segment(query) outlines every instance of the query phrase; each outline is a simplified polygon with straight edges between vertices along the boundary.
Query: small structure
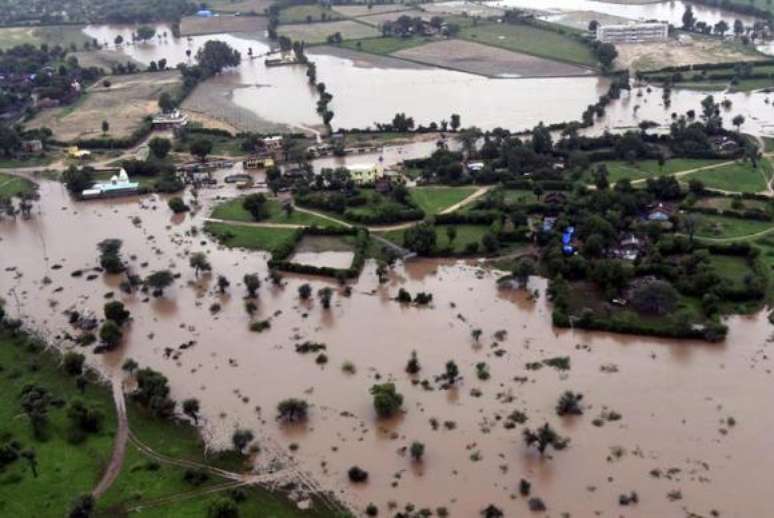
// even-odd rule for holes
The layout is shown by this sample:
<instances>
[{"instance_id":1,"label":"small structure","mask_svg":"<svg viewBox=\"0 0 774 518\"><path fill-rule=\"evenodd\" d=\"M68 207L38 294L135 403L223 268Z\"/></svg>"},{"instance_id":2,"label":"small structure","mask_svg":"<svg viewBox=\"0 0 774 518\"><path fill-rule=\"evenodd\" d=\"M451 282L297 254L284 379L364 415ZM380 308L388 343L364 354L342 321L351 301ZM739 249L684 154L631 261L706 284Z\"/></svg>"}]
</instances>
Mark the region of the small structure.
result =
<instances>
[{"instance_id":1,"label":"small structure","mask_svg":"<svg viewBox=\"0 0 774 518\"><path fill-rule=\"evenodd\" d=\"M553 191L548 193L544 196L543 200L546 204L553 205L564 205L567 201L567 195L561 192Z\"/></svg>"},{"instance_id":2,"label":"small structure","mask_svg":"<svg viewBox=\"0 0 774 518\"><path fill-rule=\"evenodd\" d=\"M468 162L466 165L467 170L471 173L475 173L479 172L484 169L485 165L484 162L478 161L474 162Z\"/></svg>"},{"instance_id":3,"label":"small structure","mask_svg":"<svg viewBox=\"0 0 774 518\"><path fill-rule=\"evenodd\" d=\"M602 25L598 26L596 36L598 41L608 43L641 43L663 41L667 40L669 32L669 24L656 22L654 23L635 23L615 25Z\"/></svg>"},{"instance_id":4,"label":"small structure","mask_svg":"<svg viewBox=\"0 0 774 518\"><path fill-rule=\"evenodd\" d=\"M574 238L575 230L573 226L568 226L565 230L562 236L562 250L565 255L573 255L575 252L575 248L572 243Z\"/></svg>"},{"instance_id":5,"label":"small structure","mask_svg":"<svg viewBox=\"0 0 774 518\"><path fill-rule=\"evenodd\" d=\"M82 150L77 146L72 146L67 149L67 157L75 159L85 159L91 156L91 152L87 150Z\"/></svg>"},{"instance_id":6,"label":"small structure","mask_svg":"<svg viewBox=\"0 0 774 518\"><path fill-rule=\"evenodd\" d=\"M196 16L203 17L212 17L215 15L214 14L211 10L207 9L201 9L197 11Z\"/></svg>"},{"instance_id":7,"label":"small structure","mask_svg":"<svg viewBox=\"0 0 774 518\"><path fill-rule=\"evenodd\" d=\"M247 170L252 169L267 169L275 166L275 162L273 158L265 157L252 156L243 161L243 168Z\"/></svg>"},{"instance_id":8,"label":"small structure","mask_svg":"<svg viewBox=\"0 0 774 518\"><path fill-rule=\"evenodd\" d=\"M555 217L545 217L542 223L542 227L541 227L543 232L551 232L554 228L557 218Z\"/></svg>"},{"instance_id":9,"label":"small structure","mask_svg":"<svg viewBox=\"0 0 774 518\"><path fill-rule=\"evenodd\" d=\"M370 185L375 184L376 181L384 176L384 170L381 165L369 164L358 164L356 165L347 166L351 179L355 184L360 186L365 185Z\"/></svg>"},{"instance_id":10,"label":"small structure","mask_svg":"<svg viewBox=\"0 0 774 518\"><path fill-rule=\"evenodd\" d=\"M44 149L42 141L38 139L31 140L22 142L22 148L24 152L29 153L41 153Z\"/></svg>"},{"instance_id":11,"label":"small structure","mask_svg":"<svg viewBox=\"0 0 774 518\"><path fill-rule=\"evenodd\" d=\"M660 202L657 205L649 210L646 216L646 220L654 222L668 222L673 214L673 210L667 206Z\"/></svg>"},{"instance_id":12,"label":"small structure","mask_svg":"<svg viewBox=\"0 0 774 518\"><path fill-rule=\"evenodd\" d=\"M81 196L84 199L92 199L116 197L133 195L139 193L139 183L135 182L131 182L126 171L122 168L118 175L113 175L108 182L100 182L95 184L89 189L82 191Z\"/></svg>"},{"instance_id":13,"label":"small structure","mask_svg":"<svg viewBox=\"0 0 774 518\"><path fill-rule=\"evenodd\" d=\"M188 116L178 110L173 110L175 111L157 114L152 121L153 128L162 130L167 129L179 129L184 127L188 124L189 120Z\"/></svg>"},{"instance_id":14,"label":"small structure","mask_svg":"<svg viewBox=\"0 0 774 518\"><path fill-rule=\"evenodd\" d=\"M639 257L643 247L643 241L632 233L628 233L623 235L619 242L617 247L612 252L613 256L624 260L633 261Z\"/></svg>"}]
</instances>

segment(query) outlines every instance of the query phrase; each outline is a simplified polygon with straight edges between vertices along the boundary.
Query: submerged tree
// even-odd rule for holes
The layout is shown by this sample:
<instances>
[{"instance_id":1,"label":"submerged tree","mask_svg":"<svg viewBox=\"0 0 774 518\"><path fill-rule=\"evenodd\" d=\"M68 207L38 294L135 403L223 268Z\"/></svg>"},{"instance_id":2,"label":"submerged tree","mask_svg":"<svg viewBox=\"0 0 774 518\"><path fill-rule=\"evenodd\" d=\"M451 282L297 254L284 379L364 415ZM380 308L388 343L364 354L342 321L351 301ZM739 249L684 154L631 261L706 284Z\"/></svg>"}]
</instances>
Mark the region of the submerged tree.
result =
<instances>
[{"instance_id":1,"label":"submerged tree","mask_svg":"<svg viewBox=\"0 0 774 518\"><path fill-rule=\"evenodd\" d=\"M304 400L296 398L289 398L280 402L277 407L278 414L277 419L284 422L292 423L304 421L307 419L308 413L308 403Z\"/></svg>"},{"instance_id":2,"label":"submerged tree","mask_svg":"<svg viewBox=\"0 0 774 518\"><path fill-rule=\"evenodd\" d=\"M524 439L527 446L535 445L542 456L550 445L556 450L561 450L565 448L570 440L562 437L554 431L548 423L546 423L535 432L528 428L524 429L523 434Z\"/></svg>"},{"instance_id":3,"label":"submerged tree","mask_svg":"<svg viewBox=\"0 0 774 518\"><path fill-rule=\"evenodd\" d=\"M376 384L371 387L370 392L373 397L373 404L378 416L382 418L388 418L393 416L400 411L403 403L403 396L397 392L395 385L392 383Z\"/></svg>"}]
</instances>

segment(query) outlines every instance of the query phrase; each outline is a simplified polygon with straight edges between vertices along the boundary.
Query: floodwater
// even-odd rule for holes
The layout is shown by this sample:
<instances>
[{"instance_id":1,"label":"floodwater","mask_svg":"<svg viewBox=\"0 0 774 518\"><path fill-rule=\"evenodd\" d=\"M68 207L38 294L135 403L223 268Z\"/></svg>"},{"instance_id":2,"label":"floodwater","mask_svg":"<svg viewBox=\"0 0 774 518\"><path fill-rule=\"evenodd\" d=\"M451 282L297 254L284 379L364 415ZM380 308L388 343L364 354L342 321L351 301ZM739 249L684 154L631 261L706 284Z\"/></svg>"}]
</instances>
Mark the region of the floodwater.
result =
<instances>
[{"instance_id":1,"label":"floodwater","mask_svg":"<svg viewBox=\"0 0 774 518\"><path fill-rule=\"evenodd\" d=\"M163 200L153 196L103 202L72 203L61 184L41 181L41 200L32 220L0 221L0 292L9 310L65 348L77 347L61 339L69 329L64 311L69 308L99 314L109 292L126 304L133 317L125 342L116 352L89 358L90 363L108 376L122 376L120 366L128 356L169 376L174 399L199 398L204 416L202 432L213 446L227 444L235 427L254 429L262 450L259 465L281 456L358 510L374 501L386 516L388 502L433 508L447 506L452 516L471 517L492 502L511 516L529 515L525 499L516 495L521 477L532 482L532 493L545 501L551 517L566 512L576 516L707 516L715 509L724 517L769 516L774 460L768 453L774 446L774 409L766 403L772 387L771 328L764 314L731 319L728 340L715 345L552 329L544 281L532 278L530 286L538 295L496 290L497 273L472 262L419 261L397 266L386 285L380 285L370 263L347 298L337 288L330 311L316 301L299 302L297 287L309 281L315 290L335 283L317 278L286 275L282 288L265 281L260 290L256 319L272 321L269 331L250 333L241 278L247 272L267 277L266 254L219 248L201 233L192 235L217 197L238 193L231 187L200 191L201 211L174 217ZM118 237L124 240L123 252L133 272L143 276L159 268L171 268L181 275L160 299L120 294L116 275L71 277L71 272L96 266L98 241ZM546 421L571 440L570 447L543 459L522 444L523 426L537 427ZM405 414L387 423L376 419L368 392L370 385L390 380L404 396ZM302 397L312 404L307 425L288 429L275 422L275 405L286 397ZM584 393L585 416L559 419L553 408L565 389ZM392 300L400 288L433 293L432 307L403 306ZM464 377L455 390L441 391L434 379L453 358ZM197 280L188 265L187 253L206 251L214 269ZM570 356L572 368L564 374L549 367L529 371L524 364L558 356ZM327 344L328 364L318 365L313 354L298 354L294 346L307 340ZM403 368L415 349L430 391L414 384ZM370 472L369 483L356 487L348 482L346 472L355 463ZM426 443L425 461L414 464L403 449L415 441ZM515 409L527 413L528 422L509 431L502 423ZM623 418L596 428L591 421L612 409ZM227 295L217 293L214 278L221 273L233 282ZM617 497L633 491L639 495L639 504L620 508ZM479 381L474 365L485 361L492 377ZM344 361L355 365L354 375L341 371ZM479 344L470 336L473 329L483 330ZM213 303L221 304L220 313L210 313Z\"/></svg>"},{"instance_id":2,"label":"floodwater","mask_svg":"<svg viewBox=\"0 0 774 518\"><path fill-rule=\"evenodd\" d=\"M523 8L554 13L572 11L589 11L641 21L648 20L655 20L667 22L677 27L682 27L682 17L689 2L671 0L662 2L643 4L631 4L624 2L619 3L589 0L552 0L548 3L544 0L501 0L490 5L505 8ZM691 4L696 19L713 25L722 20L726 20L731 26L734 19L739 19L750 25L755 21L754 17L734 13L713 7L696 4Z\"/></svg>"},{"instance_id":3,"label":"floodwater","mask_svg":"<svg viewBox=\"0 0 774 518\"><path fill-rule=\"evenodd\" d=\"M291 256L290 261L300 264L321 267L328 267L332 268L345 269L351 266L354 256L354 252L340 251L322 251L318 252L299 252L295 253Z\"/></svg>"}]
</instances>

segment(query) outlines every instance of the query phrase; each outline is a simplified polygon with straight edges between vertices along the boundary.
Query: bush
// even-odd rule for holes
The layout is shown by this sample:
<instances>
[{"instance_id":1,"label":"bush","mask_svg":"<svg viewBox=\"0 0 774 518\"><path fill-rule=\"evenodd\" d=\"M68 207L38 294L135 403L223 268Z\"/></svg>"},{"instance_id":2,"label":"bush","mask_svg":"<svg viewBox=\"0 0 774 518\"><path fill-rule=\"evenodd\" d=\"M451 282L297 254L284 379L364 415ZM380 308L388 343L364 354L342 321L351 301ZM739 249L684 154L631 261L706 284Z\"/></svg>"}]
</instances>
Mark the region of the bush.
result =
<instances>
[{"instance_id":1,"label":"bush","mask_svg":"<svg viewBox=\"0 0 774 518\"><path fill-rule=\"evenodd\" d=\"M168 204L169 208L176 214L184 213L190 210L190 208L184 201L181 197L174 197L168 200Z\"/></svg>"},{"instance_id":2,"label":"bush","mask_svg":"<svg viewBox=\"0 0 774 518\"><path fill-rule=\"evenodd\" d=\"M667 282L658 280L654 280L642 284L638 286L632 291L631 300L633 307L642 313L656 315L663 315L673 312L679 299L679 295L672 285Z\"/></svg>"},{"instance_id":3,"label":"bush","mask_svg":"<svg viewBox=\"0 0 774 518\"><path fill-rule=\"evenodd\" d=\"M85 356L81 354L73 352L66 352L63 357L63 366L66 373L71 376L76 376L81 375L83 371L83 367L85 360Z\"/></svg>"},{"instance_id":4,"label":"bush","mask_svg":"<svg viewBox=\"0 0 774 518\"><path fill-rule=\"evenodd\" d=\"M392 383L381 384L373 385L370 390L373 397L373 404L378 416L382 418L387 418L391 417L401 410L403 402L403 396L396 391L396 386Z\"/></svg>"},{"instance_id":5,"label":"bush","mask_svg":"<svg viewBox=\"0 0 774 518\"><path fill-rule=\"evenodd\" d=\"M348 471L348 477L351 482L356 483L365 483L368 479L368 472L364 470L357 466L352 466Z\"/></svg>"}]
</instances>

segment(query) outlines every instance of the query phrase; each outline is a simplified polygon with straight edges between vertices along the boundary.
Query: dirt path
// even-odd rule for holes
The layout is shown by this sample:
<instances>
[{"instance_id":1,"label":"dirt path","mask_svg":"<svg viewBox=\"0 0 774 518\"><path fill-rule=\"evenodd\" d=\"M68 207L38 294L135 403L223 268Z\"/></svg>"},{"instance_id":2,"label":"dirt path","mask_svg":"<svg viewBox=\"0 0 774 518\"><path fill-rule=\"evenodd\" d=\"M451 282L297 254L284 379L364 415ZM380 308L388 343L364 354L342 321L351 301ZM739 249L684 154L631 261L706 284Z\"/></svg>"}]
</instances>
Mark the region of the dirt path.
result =
<instances>
[{"instance_id":1,"label":"dirt path","mask_svg":"<svg viewBox=\"0 0 774 518\"><path fill-rule=\"evenodd\" d=\"M677 172L666 176L672 176L678 178L698 172L714 169L730 165L734 165L735 161L728 161L720 163L709 165ZM643 179L633 180L631 183L632 185L644 183L649 179L644 177Z\"/></svg>"},{"instance_id":2,"label":"dirt path","mask_svg":"<svg viewBox=\"0 0 774 518\"><path fill-rule=\"evenodd\" d=\"M115 406L118 426L114 441L113 451L110 462L105 471L101 479L92 492L93 498L98 498L107 491L118 477L122 469L129 435L128 418L127 419L122 381L114 379L112 383L112 390Z\"/></svg>"},{"instance_id":3,"label":"dirt path","mask_svg":"<svg viewBox=\"0 0 774 518\"><path fill-rule=\"evenodd\" d=\"M300 212L319 217L338 224L351 229L352 225L346 222L319 212L312 210L300 207L294 204L295 209Z\"/></svg>"},{"instance_id":4,"label":"dirt path","mask_svg":"<svg viewBox=\"0 0 774 518\"><path fill-rule=\"evenodd\" d=\"M765 230L754 233L736 237L716 238L696 236L695 235L695 239L703 241L706 241L718 243L725 243L742 241L753 240L758 238L763 237L769 234L774 233L774 226ZM685 234L679 234L686 236Z\"/></svg>"},{"instance_id":5,"label":"dirt path","mask_svg":"<svg viewBox=\"0 0 774 518\"><path fill-rule=\"evenodd\" d=\"M439 214L448 214L454 212L459 209L468 205L480 197L486 194L494 186L488 185L490 186L485 186L479 189L461 201L441 211Z\"/></svg>"}]
</instances>

